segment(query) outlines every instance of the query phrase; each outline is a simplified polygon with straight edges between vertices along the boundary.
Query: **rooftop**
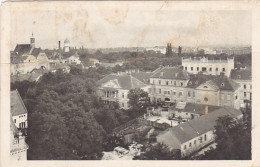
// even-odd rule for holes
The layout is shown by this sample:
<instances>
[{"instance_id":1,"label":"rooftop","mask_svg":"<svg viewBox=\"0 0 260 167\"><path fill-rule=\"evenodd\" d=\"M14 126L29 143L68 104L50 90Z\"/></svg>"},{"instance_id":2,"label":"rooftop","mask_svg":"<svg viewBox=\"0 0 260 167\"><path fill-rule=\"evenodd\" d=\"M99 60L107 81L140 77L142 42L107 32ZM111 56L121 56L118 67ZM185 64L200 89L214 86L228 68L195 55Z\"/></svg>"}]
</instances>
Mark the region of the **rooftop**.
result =
<instances>
[{"instance_id":1,"label":"rooftop","mask_svg":"<svg viewBox=\"0 0 260 167\"><path fill-rule=\"evenodd\" d=\"M150 78L154 78L167 79L171 79L188 80L189 78L189 74L188 72L177 67L165 67L161 68L157 70L155 70L153 76L152 74Z\"/></svg>"},{"instance_id":2,"label":"rooftop","mask_svg":"<svg viewBox=\"0 0 260 167\"><path fill-rule=\"evenodd\" d=\"M209 131L214 130L214 126L216 125L216 121L219 117L227 115L233 118L235 118L240 115L242 115L241 111L239 110L234 109L230 107L222 107L206 115L204 115L196 119L180 124L165 131L161 134L157 136L157 141L160 142L164 143L170 147L172 149L180 149L181 144L186 142L205 133Z\"/></svg>"},{"instance_id":3,"label":"rooftop","mask_svg":"<svg viewBox=\"0 0 260 167\"><path fill-rule=\"evenodd\" d=\"M18 116L16 115L26 114L27 112L27 110L25 106L21 97L20 96L18 91L16 90L12 91L11 92L11 112L12 116Z\"/></svg>"},{"instance_id":4,"label":"rooftop","mask_svg":"<svg viewBox=\"0 0 260 167\"><path fill-rule=\"evenodd\" d=\"M114 82L114 84L118 84L118 85L120 88L129 90L137 88L141 88L146 86L146 84L145 84L131 75L127 74L119 75L111 74L107 76L97 82L99 84L97 85L102 85L110 81Z\"/></svg>"},{"instance_id":5,"label":"rooftop","mask_svg":"<svg viewBox=\"0 0 260 167\"><path fill-rule=\"evenodd\" d=\"M242 70L234 69L232 70L231 71L230 78L236 80L252 80L252 71L249 69Z\"/></svg>"}]
</instances>

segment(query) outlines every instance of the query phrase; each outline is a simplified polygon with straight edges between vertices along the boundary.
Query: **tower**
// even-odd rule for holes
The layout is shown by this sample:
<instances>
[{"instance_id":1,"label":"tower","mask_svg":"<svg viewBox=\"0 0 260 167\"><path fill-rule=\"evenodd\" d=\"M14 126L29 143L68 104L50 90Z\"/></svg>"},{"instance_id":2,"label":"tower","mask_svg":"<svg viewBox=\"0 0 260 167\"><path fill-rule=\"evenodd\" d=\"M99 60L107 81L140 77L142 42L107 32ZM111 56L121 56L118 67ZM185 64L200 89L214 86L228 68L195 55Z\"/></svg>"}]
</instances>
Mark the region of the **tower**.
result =
<instances>
[{"instance_id":1,"label":"tower","mask_svg":"<svg viewBox=\"0 0 260 167\"><path fill-rule=\"evenodd\" d=\"M30 46L34 48L35 46L35 39L33 33L32 34L32 35L30 39Z\"/></svg>"}]
</instances>

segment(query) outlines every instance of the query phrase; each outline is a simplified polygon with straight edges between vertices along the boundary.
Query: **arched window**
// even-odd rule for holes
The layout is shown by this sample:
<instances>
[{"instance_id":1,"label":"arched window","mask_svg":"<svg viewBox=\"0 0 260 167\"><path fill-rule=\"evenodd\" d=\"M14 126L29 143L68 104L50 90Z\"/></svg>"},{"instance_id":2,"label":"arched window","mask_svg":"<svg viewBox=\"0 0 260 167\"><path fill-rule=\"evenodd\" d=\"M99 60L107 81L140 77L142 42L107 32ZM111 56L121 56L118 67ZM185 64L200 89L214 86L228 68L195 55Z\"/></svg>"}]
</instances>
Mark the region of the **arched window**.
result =
<instances>
[{"instance_id":1,"label":"arched window","mask_svg":"<svg viewBox=\"0 0 260 167\"><path fill-rule=\"evenodd\" d=\"M224 73L225 69L225 68L223 68L222 70Z\"/></svg>"}]
</instances>

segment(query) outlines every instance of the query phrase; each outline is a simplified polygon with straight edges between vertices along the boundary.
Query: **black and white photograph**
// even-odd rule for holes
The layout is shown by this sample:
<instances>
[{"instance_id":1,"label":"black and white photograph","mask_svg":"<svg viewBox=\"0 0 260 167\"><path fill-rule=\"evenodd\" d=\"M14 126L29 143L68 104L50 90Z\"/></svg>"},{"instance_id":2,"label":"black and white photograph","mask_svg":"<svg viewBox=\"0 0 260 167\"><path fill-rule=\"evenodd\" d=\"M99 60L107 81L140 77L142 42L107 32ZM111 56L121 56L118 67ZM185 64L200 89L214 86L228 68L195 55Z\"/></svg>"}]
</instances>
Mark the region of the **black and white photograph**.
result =
<instances>
[{"instance_id":1,"label":"black and white photograph","mask_svg":"<svg viewBox=\"0 0 260 167\"><path fill-rule=\"evenodd\" d=\"M252 102L253 87L257 87L253 82L253 62L252 37L253 25L252 2L246 10L227 5L223 7L217 3L215 10L211 4L207 7L201 3L194 2L186 7L183 2L152 2L78 1L50 2L5 2L1 16L8 19L2 29L8 38L1 47L8 45L5 57L8 67L4 74L8 77L8 86L0 88L2 91L7 88L10 95L0 97L8 99L10 112L3 120L11 122L5 130L10 136L7 143L10 147L8 155L11 161L26 162L40 162L40 160L86 160L100 160L105 163L109 160L129 160L133 161L148 160L161 160L173 163L179 160L183 162L197 162L203 160L252 160L252 112L255 108Z\"/></svg>"}]
</instances>

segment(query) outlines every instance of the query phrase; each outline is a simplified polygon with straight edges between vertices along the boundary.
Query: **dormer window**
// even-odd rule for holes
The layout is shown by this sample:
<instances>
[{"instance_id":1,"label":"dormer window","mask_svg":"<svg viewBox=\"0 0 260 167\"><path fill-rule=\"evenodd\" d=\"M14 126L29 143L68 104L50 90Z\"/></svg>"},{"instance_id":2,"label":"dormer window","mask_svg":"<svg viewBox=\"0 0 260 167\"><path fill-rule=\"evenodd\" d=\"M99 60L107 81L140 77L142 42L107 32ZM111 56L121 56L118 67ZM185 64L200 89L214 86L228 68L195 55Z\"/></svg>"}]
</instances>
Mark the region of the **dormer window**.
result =
<instances>
[{"instance_id":1,"label":"dormer window","mask_svg":"<svg viewBox=\"0 0 260 167\"><path fill-rule=\"evenodd\" d=\"M224 84L224 83L222 83L221 85L223 88Z\"/></svg>"},{"instance_id":2,"label":"dormer window","mask_svg":"<svg viewBox=\"0 0 260 167\"><path fill-rule=\"evenodd\" d=\"M205 88L209 88L206 86L202 87Z\"/></svg>"}]
</instances>

